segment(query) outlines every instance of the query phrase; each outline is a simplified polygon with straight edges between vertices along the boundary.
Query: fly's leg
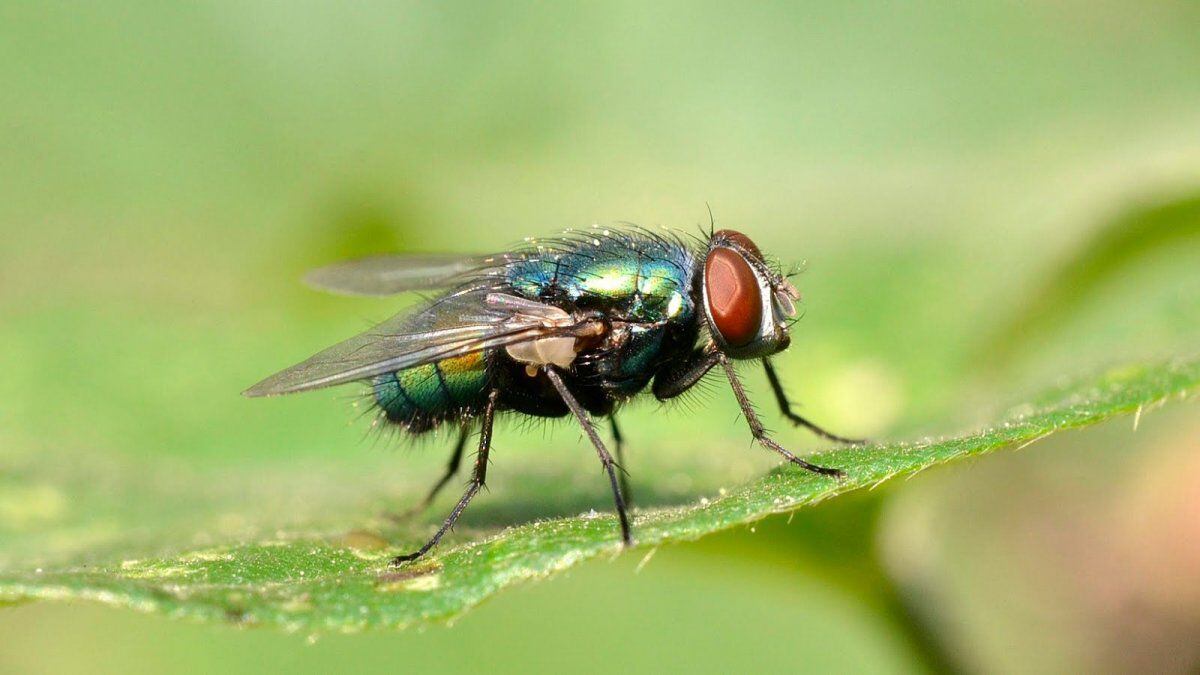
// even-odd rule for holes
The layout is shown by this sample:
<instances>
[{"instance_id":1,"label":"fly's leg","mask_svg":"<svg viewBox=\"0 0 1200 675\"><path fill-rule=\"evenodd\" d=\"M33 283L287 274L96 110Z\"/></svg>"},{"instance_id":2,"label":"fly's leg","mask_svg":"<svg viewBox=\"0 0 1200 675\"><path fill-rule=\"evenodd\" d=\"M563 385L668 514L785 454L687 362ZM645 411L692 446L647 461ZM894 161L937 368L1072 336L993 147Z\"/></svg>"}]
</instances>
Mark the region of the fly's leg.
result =
<instances>
[{"instance_id":1,"label":"fly's leg","mask_svg":"<svg viewBox=\"0 0 1200 675\"><path fill-rule=\"evenodd\" d=\"M472 499L484 485L490 448L495 411L499 394L499 390L492 390L489 395L487 404L483 412L478 449L472 477L464 494L434 536L419 549L409 554L398 556L391 561L394 566L417 559L434 547L453 526Z\"/></svg>"},{"instance_id":2,"label":"fly's leg","mask_svg":"<svg viewBox=\"0 0 1200 675\"><path fill-rule=\"evenodd\" d=\"M670 369L660 372L654 379L652 390L657 399L664 401L680 395L693 386L709 372L720 360L720 356L714 345L710 344L693 352L686 360Z\"/></svg>"},{"instance_id":3,"label":"fly's leg","mask_svg":"<svg viewBox=\"0 0 1200 675\"><path fill-rule=\"evenodd\" d=\"M564 402L575 416L594 446L604 469L608 475L620 524L623 544L632 545L630 526L625 503L617 476L616 463L606 448L589 416L566 386L560 375L551 367L545 367L544 371Z\"/></svg>"},{"instance_id":4,"label":"fly's leg","mask_svg":"<svg viewBox=\"0 0 1200 675\"><path fill-rule=\"evenodd\" d=\"M853 445L861 445L865 443L863 439L852 439L836 435L823 429L814 423L795 413L791 410L791 406L780 380L774 368L769 359L765 358L762 361L767 377L783 416L796 425L806 428L820 437L834 442Z\"/></svg>"},{"instance_id":5,"label":"fly's leg","mask_svg":"<svg viewBox=\"0 0 1200 675\"><path fill-rule=\"evenodd\" d=\"M414 517L425 511L432 503L443 488L457 473L460 467L470 428L468 422L461 425L459 435L444 473L420 503L401 513L390 516L392 520L399 521Z\"/></svg>"},{"instance_id":6,"label":"fly's leg","mask_svg":"<svg viewBox=\"0 0 1200 675\"><path fill-rule=\"evenodd\" d=\"M623 495L627 506L632 506L633 502L631 493L628 482L628 473L625 468L624 452L624 440L614 415L608 417L615 446L615 455L617 464L619 483L622 495Z\"/></svg>"},{"instance_id":7,"label":"fly's leg","mask_svg":"<svg viewBox=\"0 0 1200 675\"><path fill-rule=\"evenodd\" d=\"M750 427L753 437L763 446L778 453L790 462L807 470L823 475L832 476L840 478L846 476L841 470L819 466L808 462L796 456L770 438L755 411L736 373L732 363L726 355L720 354L718 359L724 369L739 405Z\"/></svg>"}]
</instances>

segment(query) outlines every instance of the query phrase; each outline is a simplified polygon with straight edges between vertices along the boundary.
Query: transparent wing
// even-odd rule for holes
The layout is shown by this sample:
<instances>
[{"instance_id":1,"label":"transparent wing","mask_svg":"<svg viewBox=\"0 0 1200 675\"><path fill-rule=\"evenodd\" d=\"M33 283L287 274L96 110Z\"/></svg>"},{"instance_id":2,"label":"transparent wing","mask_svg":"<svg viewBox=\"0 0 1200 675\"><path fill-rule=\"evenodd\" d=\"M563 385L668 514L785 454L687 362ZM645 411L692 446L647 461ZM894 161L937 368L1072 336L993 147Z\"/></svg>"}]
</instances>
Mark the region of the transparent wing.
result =
<instances>
[{"instance_id":1,"label":"transparent wing","mask_svg":"<svg viewBox=\"0 0 1200 675\"><path fill-rule=\"evenodd\" d=\"M433 289L448 286L457 277L486 264L487 258L448 254L417 254L409 255L392 254L374 256L330 265L313 270L303 278L308 285L321 290L347 295L388 296L408 291Z\"/></svg>"},{"instance_id":2,"label":"transparent wing","mask_svg":"<svg viewBox=\"0 0 1200 675\"><path fill-rule=\"evenodd\" d=\"M243 393L252 397L279 395L316 389L370 378L382 374L484 350L550 337L569 337L595 334L599 327L595 319L579 319L555 307L477 287L441 298L414 315L398 315L361 334L327 349L300 363L263 380Z\"/></svg>"}]
</instances>

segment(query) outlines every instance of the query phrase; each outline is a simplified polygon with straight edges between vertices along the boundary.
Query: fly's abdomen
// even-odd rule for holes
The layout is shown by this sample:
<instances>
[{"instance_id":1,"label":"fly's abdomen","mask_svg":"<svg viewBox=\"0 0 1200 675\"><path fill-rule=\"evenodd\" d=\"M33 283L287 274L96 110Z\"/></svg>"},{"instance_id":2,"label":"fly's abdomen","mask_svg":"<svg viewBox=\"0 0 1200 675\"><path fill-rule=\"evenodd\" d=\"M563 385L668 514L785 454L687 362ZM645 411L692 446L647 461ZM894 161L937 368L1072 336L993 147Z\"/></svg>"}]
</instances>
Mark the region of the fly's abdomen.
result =
<instances>
[{"instance_id":1,"label":"fly's abdomen","mask_svg":"<svg viewBox=\"0 0 1200 675\"><path fill-rule=\"evenodd\" d=\"M448 418L472 411L481 406L486 398L488 379L486 359L482 351L378 376L373 382L374 399L389 421L399 424L414 432L427 431Z\"/></svg>"}]
</instances>

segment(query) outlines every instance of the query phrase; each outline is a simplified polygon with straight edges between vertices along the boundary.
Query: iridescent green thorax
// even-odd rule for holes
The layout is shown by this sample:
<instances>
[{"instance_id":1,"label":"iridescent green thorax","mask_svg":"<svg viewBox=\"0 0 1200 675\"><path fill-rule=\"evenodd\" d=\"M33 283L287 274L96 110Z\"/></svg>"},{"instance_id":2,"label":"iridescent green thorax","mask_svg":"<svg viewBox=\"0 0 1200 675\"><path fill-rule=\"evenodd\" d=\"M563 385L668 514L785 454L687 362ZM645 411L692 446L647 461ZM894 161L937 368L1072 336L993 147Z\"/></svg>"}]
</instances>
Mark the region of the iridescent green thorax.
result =
<instances>
[{"instance_id":1,"label":"iridescent green thorax","mask_svg":"<svg viewBox=\"0 0 1200 675\"><path fill-rule=\"evenodd\" d=\"M540 245L532 241L532 250L508 265L507 280L516 292L528 298L567 302L585 309L598 309L615 312L630 322L653 323L671 320L689 320L696 309L690 292L695 257L683 243L673 238L639 233L608 233L597 231Z\"/></svg>"}]
</instances>

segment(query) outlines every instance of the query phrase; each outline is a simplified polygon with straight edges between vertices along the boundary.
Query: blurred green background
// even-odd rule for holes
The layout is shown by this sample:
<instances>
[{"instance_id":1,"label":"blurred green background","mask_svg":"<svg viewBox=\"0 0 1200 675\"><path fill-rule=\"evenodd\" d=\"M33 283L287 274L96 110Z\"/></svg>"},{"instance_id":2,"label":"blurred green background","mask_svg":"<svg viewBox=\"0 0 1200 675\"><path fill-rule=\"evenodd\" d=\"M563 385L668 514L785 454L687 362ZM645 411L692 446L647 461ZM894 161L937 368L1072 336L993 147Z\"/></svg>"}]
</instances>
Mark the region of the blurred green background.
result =
<instances>
[{"instance_id":1,"label":"blurred green background","mask_svg":"<svg viewBox=\"0 0 1200 675\"><path fill-rule=\"evenodd\" d=\"M1200 327L1200 8L1195 2L632 3L53 3L0 2L0 568L124 557L300 526L333 530L412 502L443 464L447 439L409 446L368 432L343 391L252 403L236 395L248 384L392 313L407 301L326 298L296 283L307 267L380 251L489 251L569 226L626 221L691 229L715 216L784 260L803 262L804 317L779 365L806 414L840 432L892 438L954 432L985 421L1034 386L1111 361L1197 351ZM1193 410L1179 405L1144 415L1136 434L1127 419L698 541L584 565L565 575L504 593L453 624L395 634L301 636L182 623L84 604L31 605L0 609L0 672L433 670L547 671L778 670L877 672L1131 670L1186 673L1200 667L1200 428ZM719 386L668 416L646 403L624 417L635 493L642 505L685 503L749 479L775 463L750 445L728 392ZM459 538L503 524L609 507L604 485L575 428L502 426L486 493L464 519ZM814 438L782 430L790 446L814 447Z\"/></svg>"}]
</instances>

